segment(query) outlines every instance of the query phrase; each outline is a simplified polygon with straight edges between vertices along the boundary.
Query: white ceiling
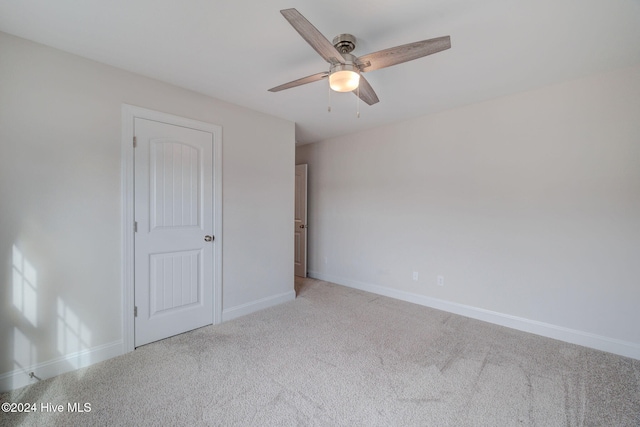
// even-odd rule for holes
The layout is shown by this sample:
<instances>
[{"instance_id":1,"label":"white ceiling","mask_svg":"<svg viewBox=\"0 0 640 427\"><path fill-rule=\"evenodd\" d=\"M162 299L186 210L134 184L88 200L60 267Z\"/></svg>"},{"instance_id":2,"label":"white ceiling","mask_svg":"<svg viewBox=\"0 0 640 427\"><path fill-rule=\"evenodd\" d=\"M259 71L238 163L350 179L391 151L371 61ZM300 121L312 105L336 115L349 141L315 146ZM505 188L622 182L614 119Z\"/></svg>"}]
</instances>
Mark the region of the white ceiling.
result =
<instances>
[{"instance_id":1,"label":"white ceiling","mask_svg":"<svg viewBox=\"0 0 640 427\"><path fill-rule=\"evenodd\" d=\"M0 4L0 30L124 69L148 76L237 104L296 122L296 138L299 143L308 143L572 79L640 63L640 0L270 0L3 0ZM332 113L327 112L329 92L326 80L272 94L267 89L304 76L328 70L328 65L298 34L280 14L278 10L295 7L331 41L336 34L351 33L358 38L355 56L415 41L447 35L451 36L452 49L410 62L365 74L381 100L372 107L360 102L361 118L356 117L357 98L351 94L332 93L331 97Z\"/></svg>"}]
</instances>

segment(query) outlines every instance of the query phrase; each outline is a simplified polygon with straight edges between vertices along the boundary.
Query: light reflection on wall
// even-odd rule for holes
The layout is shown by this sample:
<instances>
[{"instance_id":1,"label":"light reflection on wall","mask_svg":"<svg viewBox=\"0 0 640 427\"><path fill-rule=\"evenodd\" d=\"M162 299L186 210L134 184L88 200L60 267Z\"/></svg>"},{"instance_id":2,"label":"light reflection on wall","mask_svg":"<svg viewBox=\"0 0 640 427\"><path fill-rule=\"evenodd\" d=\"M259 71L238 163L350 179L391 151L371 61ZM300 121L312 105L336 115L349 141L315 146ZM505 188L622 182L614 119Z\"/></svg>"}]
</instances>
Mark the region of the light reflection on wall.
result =
<instances>
[{"instance_id":1,"label":"light reflection on wall","mask_svg":"<svg viewBox=\"0 0 640 427\"><path fill-rule=\"evenodd\" d=\"M33 343L31 337L38 325L38 317L37 272L33 265L28 261L20 249L13 245L12 250L12 304L26 321L18 323L13 329L13 352L14 370L27 373L37 361L37 348Z\"/></svg>"},{"instance_id":2,"label":"light reflection on wall","mask_svg":"<svg viewBox=\"0 0 640 427\"><path fill-rule=\"evenodd\" d=\"M13 345L14 353L13 357L14 361L14 370L22 371L26 373L37 360L36 348L31 341L22 331L15 327L13 330L14 335L13 340Z\"/></svg>"},{"instance_id":3,"label":"light reflection on wall","mask_svg":"<svg viewBox=\"0 0 640 427\"><path fill-rule=\"evenodd\" d=\"M37 273L35 269L23 255L21 251L14 245L13 248L13 267L12 271L13 293L13 304L20 312L26 320L30 322L32 326L37 327Z\"/></svg>"},{"instance_id":4,"label":"light reflection on wall","mask_svg":"<svg viewBox=\"0 0 640 427\"><path fill-rule=\"evenodd\" d=\"M20 314L20 319L13 327L13 351L14 371L30 374L33 370L37 376L39 367L38 352L37 338L48 331L39 329L47 329L48 319L39 319L43 326L38 327L38 274L33 264L29 261L21 250L14 244L12 250L12 291L11 302L13 306ZM63 298L57 296L55 313L56 339L56 349L63 359L73 370L94 363L91 359L91 345L92 335L91 331L75 312L68 305ZM17 387L24 385L24 381L16 380L12 386ZM47 301L40 301L41 304L47 304ZM43 349L40 354L46 353Z\"/></svg>"},{"instance_id":5,"label":"light reflection on wall","mask_svg":"<svg viewBox=\"0 0 640 427\"><path fill-rule=\"evenodd\" d=\"M91 345L91 332L85 324L80 319L74 311L70 309L59 296L57 299L57 350L62 355L66 355L75 354L75 358L69 361L75 369L81 367L84 362L83 357L88 357L88 355L83 355L83 351L90 349Z\"/></svg>"}]
</instances>

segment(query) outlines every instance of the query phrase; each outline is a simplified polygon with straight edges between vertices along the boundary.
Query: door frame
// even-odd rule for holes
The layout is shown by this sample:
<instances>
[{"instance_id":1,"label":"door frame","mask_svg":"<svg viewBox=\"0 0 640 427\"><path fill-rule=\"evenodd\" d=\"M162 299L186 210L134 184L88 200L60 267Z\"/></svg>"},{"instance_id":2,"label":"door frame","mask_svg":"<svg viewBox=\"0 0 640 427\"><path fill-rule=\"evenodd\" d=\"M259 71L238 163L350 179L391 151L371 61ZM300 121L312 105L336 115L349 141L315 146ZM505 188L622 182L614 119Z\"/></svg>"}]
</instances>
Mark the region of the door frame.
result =
<instances>
[{"instance_id":1,"label":"door frame","mask_svg":"<svg viewBox=\"0 0 640 427\"><path fill-rule=\"evenodd\" d=\"M304 170L304 182L305 186L304 191L304 217L302 220L304 227L303 234L304 232L304 259L303 264L304 276L296 276L299 277L308 277L308 264L307 260L308 254L308 164L295 164L295 171L296 175L299 167ZM295 205L297 206L298 200L298 192L296 187L295 195L294 200ZM294 276L295 274L295 264L294 266ZM296 185L297 187L297 178L296 180ZM295 215L294 217L294 224L295 222Z\"/></svg>"},{"instance_id":2,"label":"door frame","mask_svg":"<svg viewBox=\"0 0 640 427\"><path fill-rule=\"evenodd\" d=\"M122 292L122 339L123 353L133 351L135 347L135 329L134 308L135 304L134 285L135 264L134 255L134 151L133 143L134 127L135 118L141 118L204 131L212 133L213 137L213 205L213 221L215 240L213 259L214 266L213 283L213 324L221 324L222 316L222 249L223 245L222 226L222 130L221 126L143 108L122 103L121 167L121 210L122 226L121 270Z\"/></svg>"}]
</instances>

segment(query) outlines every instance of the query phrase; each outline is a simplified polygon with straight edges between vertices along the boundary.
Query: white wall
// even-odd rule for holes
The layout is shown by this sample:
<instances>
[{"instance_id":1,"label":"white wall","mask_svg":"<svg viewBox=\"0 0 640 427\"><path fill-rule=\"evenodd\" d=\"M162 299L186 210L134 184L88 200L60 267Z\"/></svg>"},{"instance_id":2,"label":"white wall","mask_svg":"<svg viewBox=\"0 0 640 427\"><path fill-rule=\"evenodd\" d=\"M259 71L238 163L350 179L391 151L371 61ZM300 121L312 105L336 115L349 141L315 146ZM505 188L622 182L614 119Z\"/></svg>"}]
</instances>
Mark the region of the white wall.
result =
<instances>
[{"instance_id":1,"label":"white wall","mask_svg":"<svg viewBox=\"0 0 640 427\"><path fill-rule=\"evenodd\" d=\"M297 163L309 163L309 269L312 276L599 348L640 359L640 66L536 90L297 148ZM444 287L436 286L437 275L444 275ZM412 281L412 271L419 272L419 281Z\"/></svg>"},{"instance_id":2,"label":"white wall","mask_svg":"<svg viewBox=\"0 0 640 427\"><path fill-rule=\"evenodd\" d=\"M4 34L0 35L0 387L20 385L32 367L40 377L120 353L122 348L121 213L121 107L125 103L219 125L223 133L223 317L229 318L293 296L293 245L292 238L295 135L294 124L163 83Z\"/></svg>"}]
</instances>

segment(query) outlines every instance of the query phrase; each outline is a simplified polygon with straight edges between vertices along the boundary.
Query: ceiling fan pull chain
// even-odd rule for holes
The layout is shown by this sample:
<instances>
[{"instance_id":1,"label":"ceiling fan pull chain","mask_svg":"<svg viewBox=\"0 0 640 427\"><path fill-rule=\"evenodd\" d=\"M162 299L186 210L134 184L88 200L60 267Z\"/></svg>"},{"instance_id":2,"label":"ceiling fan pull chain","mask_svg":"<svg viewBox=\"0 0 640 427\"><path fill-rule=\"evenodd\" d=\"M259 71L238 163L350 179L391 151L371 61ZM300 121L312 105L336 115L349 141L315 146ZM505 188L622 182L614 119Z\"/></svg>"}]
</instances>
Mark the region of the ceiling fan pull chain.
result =
<instances>
[{"instance_id":1,"label":"ceiling fan pull chain","mask_svg":"<svg viewBox=\"0 0 640 427\"><path fill-rule=\"evenodd\" d=\"M358 86L357 89L357 117L359 120L360 116L360 112L359 108L360 102L360 86Z\"/></svg>"},{"instance_id":2,"label":"ceiling fan pull chain","mask_svg":"<svg viewBox=\"0 0 640 427\"><path fill-rule=\"evenodd\" d=\"M331 110L331 93L332 91L330 85L328 85L328 111L330 114Z\"/></svg>"}]
</instances>

